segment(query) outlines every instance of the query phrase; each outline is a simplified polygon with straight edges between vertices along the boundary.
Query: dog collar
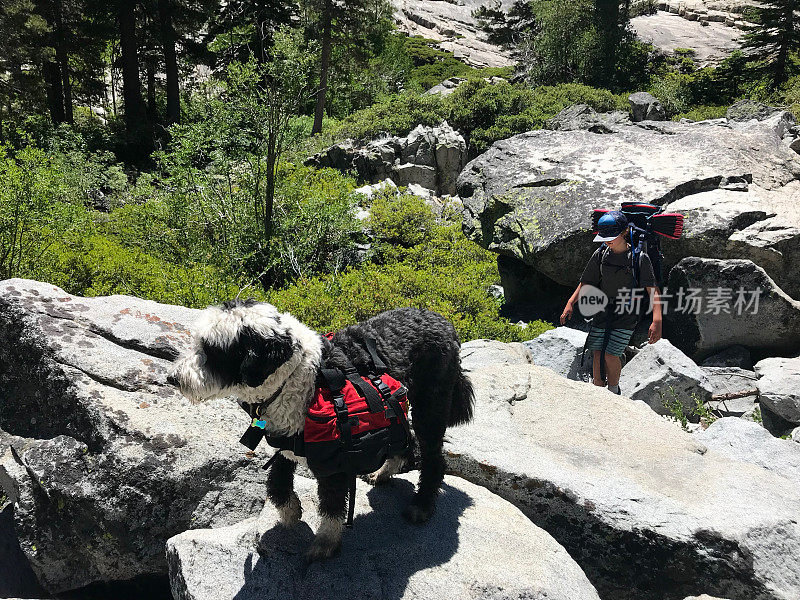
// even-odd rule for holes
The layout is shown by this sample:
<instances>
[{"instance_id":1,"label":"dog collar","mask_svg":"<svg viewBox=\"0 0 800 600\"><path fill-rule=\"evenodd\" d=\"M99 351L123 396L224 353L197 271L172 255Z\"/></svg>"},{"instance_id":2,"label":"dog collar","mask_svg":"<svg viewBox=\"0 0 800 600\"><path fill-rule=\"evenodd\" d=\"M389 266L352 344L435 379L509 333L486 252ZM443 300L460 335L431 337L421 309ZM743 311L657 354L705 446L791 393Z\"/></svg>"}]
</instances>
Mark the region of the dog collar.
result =
<instances>
[{"instance_id":1,"label":"dog collar","mask_svg":"<svg viewBox=\"0 0 800 600\"><path fill-rule=\"evenodd\" d=\"M274 393L265 401L254 405L254 414L252 414L253 418L253 426L264 429L267 422L256 418L262 416L262 411L272 404L273 402L277 400L284 388L286 382L285 380ZM265 425L261 425L262 422Z\"/></svg>"}]
</instances>

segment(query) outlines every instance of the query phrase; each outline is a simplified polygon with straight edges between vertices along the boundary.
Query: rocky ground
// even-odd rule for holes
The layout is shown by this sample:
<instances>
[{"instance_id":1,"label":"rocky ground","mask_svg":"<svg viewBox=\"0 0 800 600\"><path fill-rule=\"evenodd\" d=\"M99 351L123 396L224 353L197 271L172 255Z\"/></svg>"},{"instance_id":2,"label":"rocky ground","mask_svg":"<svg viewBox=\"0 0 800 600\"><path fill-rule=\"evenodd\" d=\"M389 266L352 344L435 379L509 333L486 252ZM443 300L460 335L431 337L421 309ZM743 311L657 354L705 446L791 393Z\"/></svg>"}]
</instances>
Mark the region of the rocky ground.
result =
<instances>
[{"instance_id":1,"label":"rocky ground","mask_svg":"<svg viewBox=\"0 0 800 600\"><path fill-rule=\"evenodd\" d=\"M417 35L436 41L441 49L452 52L455 57L474 67L498 67L511 66L513 61L509 53L494 45L486 42L484 34L478 30L476 22L471 13L480 6L491 6L497 4L497 0L392 0L396 10L395 20L401 31L405 31L410 35ZM501 5L507 9L514 0L500 0Z\"/></svg>"},{"instance_id":2,"label":"rocky ground","mask_svg":"<svg viewBox=\"0 0 800 600\"><path fill-rule=\"evenodd\" d=\"M185 342L196 312L122 296L90 299L71 296L48 284L13 279L0 283L0 489L0 576L1 597L64 592L92 583L168 575L174 598L425 598L438 597L668 600L706 593L733 600L790 600L800 595L800 531L798 527L800 443L771 437L760 425L727 418L692 436L653 410L644 390L637 401L555 373L553 359L567 356L556 329L550 343L510 344L480 340L463 345L462 362L477 392L476 418L472 424L449 431L446 446L449 472L434 520L422 527L407 526L398 514L412 491L416 475L401 476L382 489L360 484L354 528L346 533L341 557L305 569L301 557L317 521L312 482L298 478L306 519L291 532L275 526L275 511L263 507L264 475L260 468L270 451L247 454L237 440L248 419L232 401L193 406L164 381L169 360ZM773 374L787 365L758 365L760 399L784 400L798 388ZM741 350L718 356L716 363L744 359ZM666 370L662 382L678 376L678 369ZM661 353L662 362L673 365L669 352Z\"/></svg>"},{"instance_id":3,"label":"rocky ground","mask_svg":"<svg viewBox=\"0 0 800 600\"><path fill-rule=\"evenodd\" d=\"M678 48L689 48L694 50L697 67L704 67L716 64L726 57L730 52L739 48L739 40L743 32L739 29L721 22L714 21L703 24L698 20L689 20L677 14L661 10L654 14L635 17L631 21L631 25L640 39L668 52L672 52Z\"/></svg>"},{"instance_id":4,"label":"rocky ground","mask_svg":"<svg viewBox=\"0 0 800 600\"><path fill-rule=\"evenodd\" d=\"M702 0L657 1L658 11L652 15L632 18L632 26L640 38L663 50L671 52L678 48L694 48L699 66L707 66L717 63L738 46L739 36L751 26L742 14L748 7L760 5L756 0L722 2ZM454 56L475 67L499 67L513 65L513 60L509 52L487 42L471 13L478 7L500 4L506 10L513 4L513 0L392 0L396 10L395 20L400 30L436 41L441 49L453 52Z\"/></svg>"}]
</instances>

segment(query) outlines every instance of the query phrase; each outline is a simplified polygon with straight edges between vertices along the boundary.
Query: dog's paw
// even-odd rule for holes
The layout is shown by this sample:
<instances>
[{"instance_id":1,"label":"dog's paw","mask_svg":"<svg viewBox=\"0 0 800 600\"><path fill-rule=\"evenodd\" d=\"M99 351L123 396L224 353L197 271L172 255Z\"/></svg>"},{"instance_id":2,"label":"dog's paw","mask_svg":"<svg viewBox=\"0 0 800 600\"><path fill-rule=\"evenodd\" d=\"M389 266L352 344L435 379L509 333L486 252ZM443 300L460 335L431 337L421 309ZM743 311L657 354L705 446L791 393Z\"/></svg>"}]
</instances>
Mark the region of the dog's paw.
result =
<instances>
[{"instance_id":1,"label":"dog's paw","mask_svg":"<svg viewBox=\"0 0 800 600\"><path fill-rule=\"evenodd\" d=\"M291 497L287 503L280 507L278 507L279 519L280 524L287 527L292 527L300 521L302 514L302 509L300 501L296 493L292 493Z\"/></svg>"},{"instance_id":2,"label":"dog's paw","mask_svg":"<svg viewBox=\"0 0 800 600\"><path fill-rule=\"evenodd\" d=\"M391 456L385 460L382 466L376 471L366 476L365 480L372 485L378 485L386 483L395 475L400 472L406 461L403 457L397 456Z\"/></svg>"},{"instance_id":3,"label":"dog's paw","mask_svg":"<svg viewBox=\"0 0 800 600\"><path fill-rule=\"evenodd\" d=\"M403 510L403 517L409 522L413 524L421 524L429 520L433 513L433 509L431 508L427 509L416 504L410 504Z\"/></svg>"},{"instance_id":4,"label":"dog's paw","mask_svg":"<svg viewBox=\"0 0 800 600\"><path fill-rule=\"evenodd\" d=\"M319 561L325 560L339 554L341 547L341 541L336 542L326 539L315 538L314 541L307 551L305 556L307 564Z\"/></svg>"}]
</instances>

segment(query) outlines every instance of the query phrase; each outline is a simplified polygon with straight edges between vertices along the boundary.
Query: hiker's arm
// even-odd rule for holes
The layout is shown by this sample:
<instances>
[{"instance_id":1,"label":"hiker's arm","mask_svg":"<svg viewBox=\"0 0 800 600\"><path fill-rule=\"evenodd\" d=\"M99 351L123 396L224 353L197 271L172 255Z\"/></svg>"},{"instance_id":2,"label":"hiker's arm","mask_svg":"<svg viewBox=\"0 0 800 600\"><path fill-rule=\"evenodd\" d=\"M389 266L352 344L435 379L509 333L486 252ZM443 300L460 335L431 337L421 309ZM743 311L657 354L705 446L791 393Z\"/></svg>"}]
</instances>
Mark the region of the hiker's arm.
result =
<instances>
[{"instance_id":1,"label":"hiker's arm","mask_svg":"<svg viewBox=\"0 0 800 600\"><path fill-rule=\"evenodd\" d=\"M576 289L572 295L569 299L562 314L560 318L560 322L562 325L573 315L574 306L577 301L581 287L582 287L583 283L579 283Z\"/></svg>"},{"instance_id":2,"label":"hiker's arm","mask_svg":"<svg viewBox=\"0 0 800 600\"><path fill-rule=\"evenodd\" d=\"M653 316L652 323L649 330L649 342L652 344L658 341L662 336L662 309L660 299L660 295L657 287L653 286L654 287L647 287L653 309Z\"/></svg>"}]
</instances>

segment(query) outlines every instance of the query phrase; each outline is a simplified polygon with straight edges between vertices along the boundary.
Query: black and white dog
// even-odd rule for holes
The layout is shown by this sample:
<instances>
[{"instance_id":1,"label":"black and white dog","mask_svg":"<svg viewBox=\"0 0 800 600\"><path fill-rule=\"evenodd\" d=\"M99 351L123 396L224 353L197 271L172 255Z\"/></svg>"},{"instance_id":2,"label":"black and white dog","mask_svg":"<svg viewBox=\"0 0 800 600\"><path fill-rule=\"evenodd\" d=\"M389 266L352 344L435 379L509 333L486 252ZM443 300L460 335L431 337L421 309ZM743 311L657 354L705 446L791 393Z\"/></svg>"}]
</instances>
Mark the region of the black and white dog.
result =
<instances>
[{"instance_id":1,"label":"black and white dog","mask_svg":"<svg viewBox=\"0 0 800 600\"><path fill-rule=\"evenodd\" d=\"M459 340L451 323L434 312L409 308L391 310L337 332L330 341L286 313L280 313L273 305L251 301L233 301L206 309L193 332L193 347L177 359L171 378L192 401L231 396L261 407L259 418L267 422L268 435L292 435L303 431L306 412L312 402L319 368L345 368L348 359L360 371L366 373L372 363L364 341L368 336L376 341L377 348L391 375L407 386L413 426L421 457L418 490L403 515L413 523L423 523L431 516L446 467L442 450L445 428L472 420L474 392L460 365ZM339 550L344 523L348 480L344 473L326 477L317 477L321 524L307 556L310 561L328 558ZM268 476L268 498L278 509L281 523L290 527L300 520L301 504L293 488L293 475L299 458L285 450L274 462ZM368 479L375 484L386 480L403 468L406 457L392 456Z\"/></svg>"}]
</instances>

